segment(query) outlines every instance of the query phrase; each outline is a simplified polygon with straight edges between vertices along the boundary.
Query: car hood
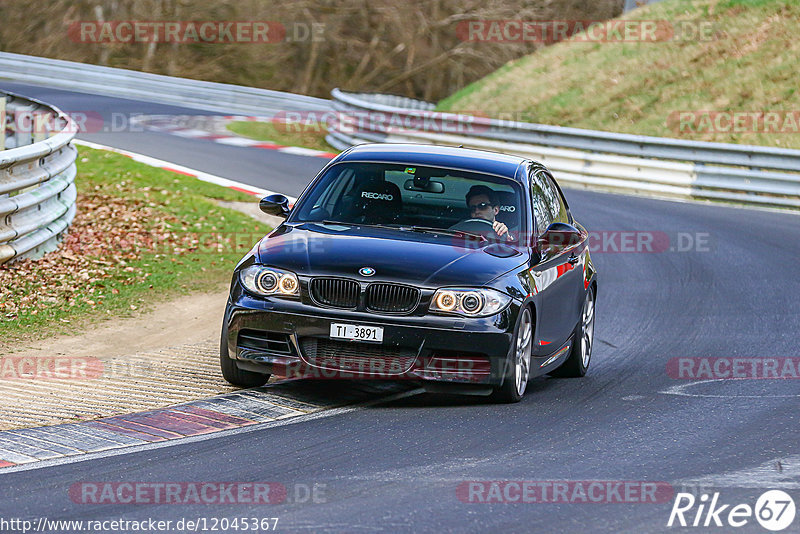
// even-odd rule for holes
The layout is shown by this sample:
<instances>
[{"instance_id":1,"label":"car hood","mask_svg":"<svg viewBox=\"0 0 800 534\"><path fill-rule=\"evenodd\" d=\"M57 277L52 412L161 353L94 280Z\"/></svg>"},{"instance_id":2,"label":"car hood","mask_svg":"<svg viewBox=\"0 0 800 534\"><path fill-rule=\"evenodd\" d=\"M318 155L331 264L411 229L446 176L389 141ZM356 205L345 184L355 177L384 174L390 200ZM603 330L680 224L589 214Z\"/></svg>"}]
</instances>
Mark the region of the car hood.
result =
<instances>
[{"instance_id":1,"label":"car hood","mask_svg":"<svg viewBox=\"0 0 800 534\"><path fill-rule=\"evenodd\" d=\"M305 223L300 225L283 225L260 241L257 248L258 261L262 264L290 270L302 276L335 276L378 281L391 281L424 287L438 287L456 285L481 286L527 261L527 253L515 247L467 240L455 237L377 228ZM358 274L362 267L374 268L375 274L368 278Z\"/></svg>"}]
</instances>

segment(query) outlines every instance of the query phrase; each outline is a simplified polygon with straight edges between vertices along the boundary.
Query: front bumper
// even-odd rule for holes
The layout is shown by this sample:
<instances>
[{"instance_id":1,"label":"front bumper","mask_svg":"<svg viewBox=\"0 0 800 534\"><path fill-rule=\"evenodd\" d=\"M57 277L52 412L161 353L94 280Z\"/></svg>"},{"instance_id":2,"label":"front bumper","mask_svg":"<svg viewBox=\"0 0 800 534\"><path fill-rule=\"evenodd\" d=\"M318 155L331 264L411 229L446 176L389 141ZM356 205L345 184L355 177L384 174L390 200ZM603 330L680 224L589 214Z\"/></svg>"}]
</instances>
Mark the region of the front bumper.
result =
<instances>
[{"instance_id":1,"label":"front bumper","mask_svg":"<svg viewBox=\"0 0 800 534\"><path fill-rule=\"evenodd\" d=\"M490 385L502 385L506 371L506 363L519 308L516 301L499 314L485 318L472 318L434 315L402 316L387 316L355 311L322 308L294 300L254 298L243 292L234 292L235 299L228 303L225 316L228 353L240 369L283 376L338 379L377 378ZM381 344L334 340L330 340L330 326L333 322L384 327L384 336Z\"/></svg>"}]
</instances>

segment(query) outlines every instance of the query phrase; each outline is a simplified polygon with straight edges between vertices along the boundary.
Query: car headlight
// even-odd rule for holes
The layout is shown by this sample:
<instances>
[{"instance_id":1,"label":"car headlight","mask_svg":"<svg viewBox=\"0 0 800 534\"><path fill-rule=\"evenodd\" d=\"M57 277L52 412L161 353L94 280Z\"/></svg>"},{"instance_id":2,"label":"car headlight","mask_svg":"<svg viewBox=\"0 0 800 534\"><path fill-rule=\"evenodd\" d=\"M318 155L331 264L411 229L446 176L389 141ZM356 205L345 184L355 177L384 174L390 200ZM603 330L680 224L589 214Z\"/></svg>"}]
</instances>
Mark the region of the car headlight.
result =
<instances>
[{"instance_id":1,"label":"car headlight","mask_svg":"<svg viewBox=\"0 0 800 534\"><path fill-rule=\"evenodd\" d=\"M294 273L274 268L257 265L252 265L241 270L239 275L242 285L251 293L261 296L280 296L295 297L299 295L299 281Z\"/></svg>"},{"instance_id":2,"label":"car headlight","mask_svg":"<svg viewBox=\"0 0 800 534\"><path fill-rule=\"evenodd\" d=\"M435 312L463 315L473 317L484 317L493 315L505 309L511 301L511 297L497 290L482 288L443 288L436 291L432 299L429 310Z\"/></svg>"}]
</instances>

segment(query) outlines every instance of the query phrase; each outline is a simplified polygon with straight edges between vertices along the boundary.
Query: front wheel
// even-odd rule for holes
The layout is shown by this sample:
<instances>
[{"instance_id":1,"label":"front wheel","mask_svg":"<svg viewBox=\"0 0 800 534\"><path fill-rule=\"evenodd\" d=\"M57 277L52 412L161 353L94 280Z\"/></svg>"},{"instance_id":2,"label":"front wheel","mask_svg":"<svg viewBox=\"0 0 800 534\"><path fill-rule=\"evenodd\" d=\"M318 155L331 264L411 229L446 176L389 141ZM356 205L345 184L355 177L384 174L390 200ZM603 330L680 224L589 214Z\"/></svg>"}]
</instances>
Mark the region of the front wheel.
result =
<instances>
[{"instance_id":1,"label":"front wheel","mask_svg":"<svg viewBox=\"0 0 800 534\"><path fill-rule=\"evenodd\" d=\"M593 346L595 309L595 300L594 287L590 286L587 292L580 321L576 326L573 337L573 344L568 357L561 366L552 372L551 375L557 377L581 377L585 376L590 362Z\"/></svg>"},{"instance_id":2,"label":"front wheel","mask_svg":"<svg viewBox=\"0 0 800 534\"><path fill-rule=\"evenodd\" d=\"M503 385L494 390L493 399L499 402L510 403L519 402L524 394L530 374L530 368L533 332L533 323L530 309L526 307L521 311L521 317L517 326L512 344L511 359L508 363L509 373L505 378Z\"/></svg>"},{"instance_id":3,"label":"front wheel","mask_svg":"<svg viewBox=\"0 0 800 534\"><path fill-rule=\"evenodd\" d=\"M220 344L220 365L222 374L226 381L236 386L245 387L257 387L266 384L270 378L270 374L263 374L240 370L237 366L235 360L231 359L229 355L227 339L227 328L223 326Z\"/></svg>"}]
</instances>

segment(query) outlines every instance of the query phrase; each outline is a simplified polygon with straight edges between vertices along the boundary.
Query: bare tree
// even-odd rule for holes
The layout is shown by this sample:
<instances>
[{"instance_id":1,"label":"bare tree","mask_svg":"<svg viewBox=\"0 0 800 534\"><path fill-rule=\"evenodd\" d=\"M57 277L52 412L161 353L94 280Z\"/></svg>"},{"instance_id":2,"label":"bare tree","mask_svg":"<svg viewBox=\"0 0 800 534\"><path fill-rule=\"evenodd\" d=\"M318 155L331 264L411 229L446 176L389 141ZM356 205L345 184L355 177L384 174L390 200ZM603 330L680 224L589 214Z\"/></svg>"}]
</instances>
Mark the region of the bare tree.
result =
<instances>
[{"instance_id":1,"label":"bare tree","mask_svg":"<svg viewBox=\"0 0 800 534\"><path fill-rule=\"evenodd\" d=\"M1 50L215 81L327 96L333 87L359 91L389 92L430 100L441 99L510 62L535 50L544 43L469 41L456 30L468 21L539 20L604 20L621 14L623 0L424 0L404 3L393 0L295 0L291 2L268 0L51 0L32 9L28 0L3 0L0 4L0 44ZM287 29L287 38L277 43L237 43L233 44L158 42L83 42L76 37L75 24L81 21L272 21ZM310 32L311 28L322 28L321 36Z\"/></svg>"}]
</instances>

